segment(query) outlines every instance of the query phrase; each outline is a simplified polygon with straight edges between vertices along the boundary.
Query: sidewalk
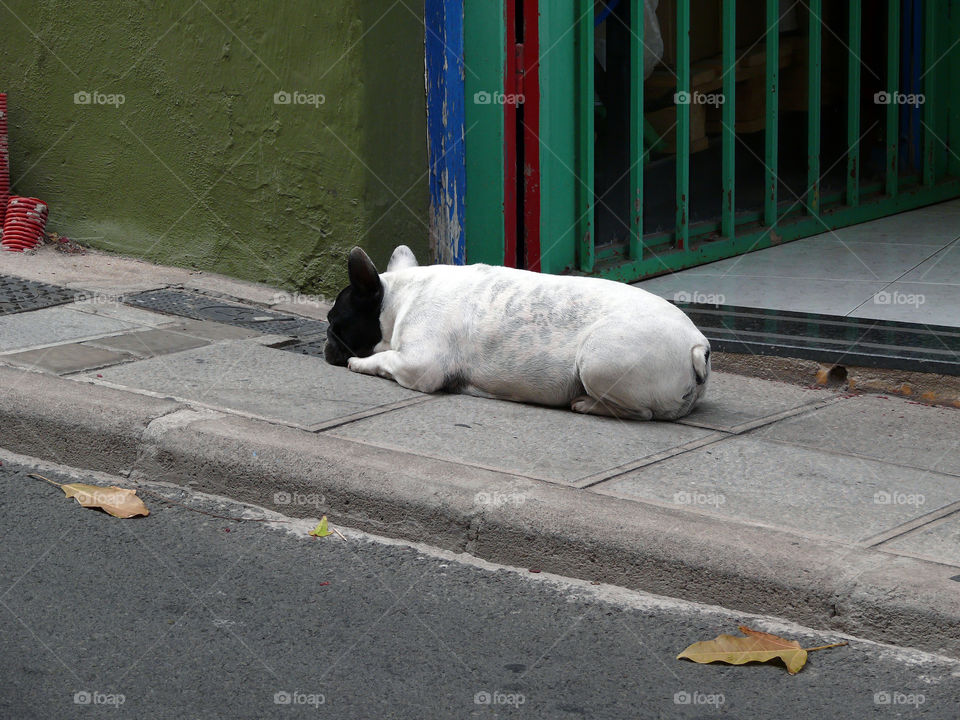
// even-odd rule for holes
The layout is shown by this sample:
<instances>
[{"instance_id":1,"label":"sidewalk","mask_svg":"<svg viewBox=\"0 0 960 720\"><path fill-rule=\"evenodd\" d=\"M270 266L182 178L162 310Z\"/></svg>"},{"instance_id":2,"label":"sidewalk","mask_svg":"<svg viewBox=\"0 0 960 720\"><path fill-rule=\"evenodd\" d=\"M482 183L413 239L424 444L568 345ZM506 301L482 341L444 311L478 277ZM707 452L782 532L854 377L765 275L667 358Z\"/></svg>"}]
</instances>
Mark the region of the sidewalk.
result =
<instances>
[{"instance_id":1,"label":"sidewalk","mask_svg":"<svg viewBox=\"0 0 960 720\"><path fill-rule=\"evenodd\" d=\"M94 253L79 257L44 251L34 256L0 252L0 322L0 446L72 466L190 485L297 516L329 515L331 521L507 563L793 619L806 624L960 657L960 410L922 405L899 398L848 394L716 372L704 404L678 424L629 422L464 396L422 395L388 381L329 366L322 359L323 304L286 296L271 288ZM15 295L61 304L12 312ZM13 277L55 286L18 286ZM84 300L66 303L77 292L87 293Z\"/></svg>"}]
</instances>

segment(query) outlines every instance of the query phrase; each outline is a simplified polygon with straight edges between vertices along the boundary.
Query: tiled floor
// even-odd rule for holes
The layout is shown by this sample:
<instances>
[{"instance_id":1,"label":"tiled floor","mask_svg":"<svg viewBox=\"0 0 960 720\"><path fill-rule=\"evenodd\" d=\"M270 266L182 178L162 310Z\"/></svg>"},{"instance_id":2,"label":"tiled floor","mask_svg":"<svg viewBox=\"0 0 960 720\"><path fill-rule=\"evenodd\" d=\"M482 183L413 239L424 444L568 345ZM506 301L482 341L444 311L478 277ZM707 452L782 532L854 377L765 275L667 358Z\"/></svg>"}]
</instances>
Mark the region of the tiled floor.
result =
<instances>
[{"instance_id":1,"label":"tiled floor","mask_svg":"<svg viewBox=\"0 0 960 720\"><path fill-rule=\"evenodd\" d=\"M735 306L764 308L960 327L960 200L955 200L857 225L637 283L641 287L672 300L683 293L692 298L713 296L709 302Z\"/></svg>"}]
</instances>

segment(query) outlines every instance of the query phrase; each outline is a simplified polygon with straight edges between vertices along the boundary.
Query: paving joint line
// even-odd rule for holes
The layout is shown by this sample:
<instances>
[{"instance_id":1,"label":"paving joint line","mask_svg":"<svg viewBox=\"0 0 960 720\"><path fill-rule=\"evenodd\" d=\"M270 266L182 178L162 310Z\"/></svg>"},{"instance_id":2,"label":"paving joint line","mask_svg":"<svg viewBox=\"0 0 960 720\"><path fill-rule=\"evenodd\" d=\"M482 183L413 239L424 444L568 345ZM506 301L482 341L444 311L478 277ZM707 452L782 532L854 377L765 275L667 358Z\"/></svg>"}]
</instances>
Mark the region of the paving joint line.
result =
<instances>
[{"instance_id":1,"label":"paving joint line","mask_svg":"<svg viewBox=\"0 0 960 720\"><path fill-rule=\"evenodd\" d=\"M802 443L798 443L771 437L761 437L761 441L818 451L827 454L867 461L925 473L931 473L960 479L960 473L948 470L927 468L864 455L857 453Z\"/></svg>"},{"instance_id":2,"label":"paving joint line","mask_svg":"<svg viewBox=\"0 0 960 720\"><path fill-rule=\"evenodd\" d=\"M860 547L885 549L880 546L892 540L909 535L918 530L924 529L944 519L956 514L960 514L960 500L958 500L887 530L857 543Z\"/></svg>"},{"instance_id":3,"label":"paving joint line","mask_svg":"<svg viewBox=\"0 0 960 720\"><path fill-rule=\"evenodd\" d=\"M610 470L587 476L575 482L573 486L583 489L593 488L641 468L646 467L731 438L743 435L757 428L791 417L814 411L845 399L842 394L806 405L801 406L726 428L705 424L679 423L689 427L713 430L712 434L684 444L617 467Z\"/></svg>"}]
</instances>

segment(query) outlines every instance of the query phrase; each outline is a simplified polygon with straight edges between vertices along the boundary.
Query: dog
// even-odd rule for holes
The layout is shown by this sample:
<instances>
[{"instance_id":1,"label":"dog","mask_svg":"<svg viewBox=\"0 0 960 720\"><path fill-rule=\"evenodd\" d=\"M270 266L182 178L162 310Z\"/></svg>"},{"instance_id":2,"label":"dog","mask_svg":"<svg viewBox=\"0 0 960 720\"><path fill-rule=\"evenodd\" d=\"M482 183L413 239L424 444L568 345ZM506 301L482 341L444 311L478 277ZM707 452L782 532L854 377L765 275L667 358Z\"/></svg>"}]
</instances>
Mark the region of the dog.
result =
<instances>
[{"instance_id":1,"label":"dog","mask_svg":"<svg viewBox=\"0 0 960 720\"><path fill-rule=\"evenodd\" d=\"M383 275L360 247L352 248L348 262L349 285L339 293L328 315L327 339L324 350L326 362L360 373L392 379L404 387L427 393L446 392L568 408L576 412L619 418L673 420L686 416L704 394L711 370L709 341L680 309L648 291L617 282L578 276L557 276L483 264L418 266L412 250L402 244L395 249Z\"/></svg>"}]
</instances>

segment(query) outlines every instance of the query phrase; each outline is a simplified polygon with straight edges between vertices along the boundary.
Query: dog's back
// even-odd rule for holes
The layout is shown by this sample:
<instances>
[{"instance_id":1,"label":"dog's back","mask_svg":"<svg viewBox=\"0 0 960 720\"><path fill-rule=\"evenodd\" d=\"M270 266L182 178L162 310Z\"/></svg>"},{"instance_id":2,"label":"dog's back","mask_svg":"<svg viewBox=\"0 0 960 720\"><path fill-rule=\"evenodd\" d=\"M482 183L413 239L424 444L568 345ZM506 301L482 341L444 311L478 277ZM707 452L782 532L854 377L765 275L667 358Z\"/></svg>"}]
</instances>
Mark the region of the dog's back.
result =
<instances>
[{"instance_id":1,"label":"dog's back","mask_svg":"<svg viewBox=\"0 0 960 720\"><path fill-rule=\"evenodd\" d=\"M578 411L629 417L672 419L687 414L703 393L710 370L708 341L683 312L665 300L641 289L607 280L569 276L553 276L500 267L473 265L410 267L383 274L384 310L381 315L383 349L431 345L438 351L456 390L486 396L552 405L569 405Z\"/></svg>"}]
</instances>

